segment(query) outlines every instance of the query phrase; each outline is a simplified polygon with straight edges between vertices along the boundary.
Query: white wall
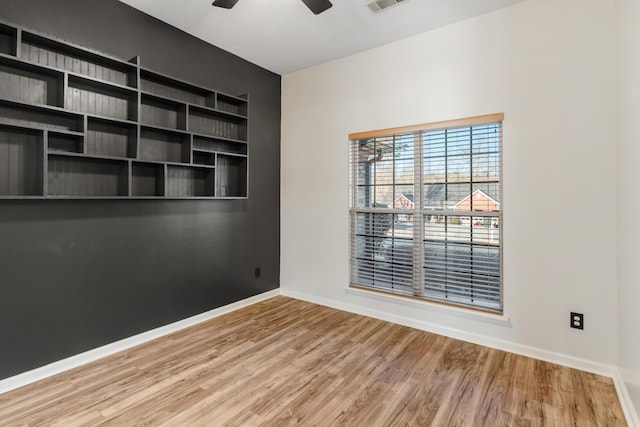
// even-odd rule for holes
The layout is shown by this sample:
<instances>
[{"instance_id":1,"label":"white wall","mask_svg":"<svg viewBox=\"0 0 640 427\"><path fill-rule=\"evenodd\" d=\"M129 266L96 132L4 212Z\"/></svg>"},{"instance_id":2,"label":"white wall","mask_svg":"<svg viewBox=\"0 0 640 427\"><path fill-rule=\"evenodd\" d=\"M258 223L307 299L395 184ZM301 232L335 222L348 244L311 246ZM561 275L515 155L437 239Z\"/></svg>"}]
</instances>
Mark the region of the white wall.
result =
<instances>
[{"instance_id":1,"label":"white wall","mask_svg":"<svg viewBox=\"0 0 640 427\"><path fill-rule=\"evenodd\" d=\"M543 358L554 353L595 363L614 366L617 362L616 126L614 0L530 0L492 13L283 77L281 212L281 291L289 294L398 320L413 318L425 328L505 348L538 351ZM509 325L461 315L457 312L381 299L344 291L348 281L348 133L466 117L504 111L504 282L505 314L510 317ZM569 311L585 312L585 331L569 329Z\"/></svg>"},{"instance_id":2,"label":"white wall","mask_svg":"<svg viewBox=\"0 0 640 427\"><path fill-rule=\"evenodd\" d=\"M640 280L638 276L638 243L640 239L640 224L637 219L640 208L640 145L637 128L640 115L640 3L636 0L617 0L618 52L618 128L619 132L618 161L618 209L619 323L619 366L637 413L640 413Z\"/></svg>"}]
</instances>

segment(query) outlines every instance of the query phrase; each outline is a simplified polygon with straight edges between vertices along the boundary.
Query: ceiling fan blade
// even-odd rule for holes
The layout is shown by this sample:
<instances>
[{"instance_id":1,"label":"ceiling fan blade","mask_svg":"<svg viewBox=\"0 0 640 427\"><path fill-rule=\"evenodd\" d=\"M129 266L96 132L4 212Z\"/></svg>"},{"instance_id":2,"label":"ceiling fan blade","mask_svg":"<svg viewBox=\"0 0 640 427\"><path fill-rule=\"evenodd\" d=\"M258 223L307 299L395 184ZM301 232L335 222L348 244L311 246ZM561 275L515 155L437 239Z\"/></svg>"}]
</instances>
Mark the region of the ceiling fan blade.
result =
<instances>
[{"instance_id":1,"label":"ceiling fan blade","mask_svg":"<svg viewBox=\"0 0 640 427\"><path fill-rule=\"evenodd\" d=\"M231 9L238 1L239 0L215 0L211 5L227 9Z\"/></svg>"},{"instance_id":2,"label":"ceiling fan blade","mask_svg":"<svg viewBox=\"0 0 640 427\"><path fill-rule=\"evenodd\" d=\"M315 14L317 15L332 7L332 3L328 0L302 0L305 5Z\"/></svg>"}]
</instances>

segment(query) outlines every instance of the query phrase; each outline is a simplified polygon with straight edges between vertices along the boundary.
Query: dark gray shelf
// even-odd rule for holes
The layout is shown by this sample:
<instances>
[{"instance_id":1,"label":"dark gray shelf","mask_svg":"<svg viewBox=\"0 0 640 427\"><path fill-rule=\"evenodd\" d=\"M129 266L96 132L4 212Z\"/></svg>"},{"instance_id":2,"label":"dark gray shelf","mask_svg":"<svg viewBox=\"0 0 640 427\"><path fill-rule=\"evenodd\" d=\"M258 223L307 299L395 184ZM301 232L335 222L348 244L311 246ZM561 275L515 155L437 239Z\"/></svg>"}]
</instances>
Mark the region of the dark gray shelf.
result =
<instances>
[{"instance_id":1,"label":"dark gray shelf","mask_svg":"<svg viewBox=\"0 0 640 427\"><path fill-rule=\"evenodd\" d=\"M247 143L248 99L221 93L139 67L139 60L125 61L0 21L0 199L127 199L241 199L247 197L248 147Z\"/></svg>"},{"instance_id":2,"label":"dark gray shelf","mask_svg":"<svg viewBox=\"0 0 640 427\"><path fill-rule=\"evenodd\" d=\"M52 129L62 131L72 131L83 132L84 128L84 119L83 115L69 112L59 108L42 106L43 105L31 105L19 102L0 99L0 124L8 124L39 129Z\"/></svg>"},{"instance_id":3,"label":"dark gray shelf","mask_svg":"<svg viewBox=\"0 0 640 427\"><path fill-rule=\"evenodd\" d=\"M31 104L63 107L63 90L64 74L60 72L56 72L48 69L39 67L8 57L2 56L0 59L0 98L10 100Z\"/></svg>"},{"instance_id":4,"label":"dark gray shelf","mask_svg":"<svg viewBox=\"0 0 640 427\"><path fill-rule=\"evenodd\" d=\"M184 134L162 130L143 127L140 132L139 145L139 159L144 160L150 160L179 163L190 163L190 138L188 134Z\"/></svg>"},{"instance_id":5,"label":"dark gray shelf","mask_svg":"<svg viewBox=\"0 0 640 427\"><path fill-rule=\"evenodd\" d=\"M243 142L234 142L227 140L223 140L197 135L193 135L193 146L194 150L213 152L217 152L233 154L238 154L247 155L247 144Z\"/></svg>"},{"instance_id":6,"label":"dark gray shelf","mask_svg":"<svg viewBox=\"0 0 640 427\"><path fill-rule=\"evenodd\" d=\"M194 164L212 166L216 166L216 156L214 152L204 152L193 149L193 158L192 160Z\"/></svg>"},{"instance_id":7,"label":"dark gray shelf","mask_svg":"<svg viewBox=\"0 0 640 427\"><path fill-rule=\"evenodd\" d=\"M235 115L231 115L207 108L189 105L188 110L188 131L199 134L236 140L246 141L247 137L247 119Z\"/></svg>"},{"instance_id":8,"label":"dark gray shelf","mask_svg":"<svg viewBox=\"0 0 640 427\"><path fill-rule=\"evenodd\" d=\"M128 196L128 162L121 160L88 158L88 157L62 155L55 153L48 153L48 163L47 194L51 196L99 196L103 197L118 196Z\"/></svg>"},{"instance_id":9,"label":"dark gray shelf","mask_svg":"<svg viewBox=\"0 0 640 427\"><path fill-rule=\"evenodd\" d=\"M179 101L204 106L215 107L215 92L156 72L142 68L140 70L140 89L144 92Z\"/></svg>"},{"instance_id":10,"label":"dark gray shelf","mask_svg":"<svg viewBox=\"0 0 640 427\"><path fill-rule=\"evenodd\" d=\"M134 197L163 197L165 194L165 165L157 163L153 163L133 162L132 165L131 195Z\"/></svg>"},{"instance_id":11,"label":"dark gray shelf","mask_svg":"<svg viewBox=\"0 0 640 427\"><path fill-rule=\"evenodd\" d=\"M240 116L246 118L248 114L248 103L246 99L235 97L218 93L217 96L216 109L222 111Z\"/></svg>"},{"instance_id":12,"label":"dark gray shelf","mask_svg":"<svg viewBox=\"0 0 640 427\"><path fill-rule=\"evenodd\" d=\"M80 134L75 134L50 130L51 131L47 131L47 148L49 152L74 153L84 153L84 144L83 136Z\"/></svg>"},{"instance_id":13,"label":"dark gray shelf","mask_svg":"<svg viewBox=\"0 0 640 427\"><path fill-rule=\"evenodd\" d=\"M213 169L193 168L183 166L167 165L167 185L166 189L168 197L215 197L215 172Z\"/></svg>"},{"instance_id":14,"label":"dark gray shelf","mask_svg":"<svg viewBox=\"0 0 640 427\"><path fill-rule=\"evenodd\" d=\"M88 117L87 121L86 138L86 154L118 157L137 158L137 126L135 125L103 119L95 117Z\"/></svg>"},{"instance_id":15,"label":"dark gray shelf","mask_svg":"<svg viewBox=\"0 0 640 427\"><path fill-rule=\"evenodd\" d=\"M11 196L43 196L43 168L44 162L43 131L0 125L0 159L12 167L0 169L0 194Z\"/></svg>"},{"instance_id":16,"label":"dark gray shelf","mask_svg":"<svg viewBox=\"0 0 640 427\"><path fill-rule=\"evenodd\" d=\"M141 97L140 121L142 124L165 128L168 128L186 131L186 104L177 102L156 96L143 93Z\"/></svg>"},{"instance_id":17,"label":"dark gray shelf","mask_svg":"<svg viewBox=\"0 0 640 427\"><path fill-rule=\"evenodd\" d=\"M13 27L0 23L0 53L5 54L12 55L16 55L17 45L17 29Z\"/></svg>"},{"instance_id":18,"label":"dark gray shelf","mask_svg":"<svg viewBox=\"0 0 640 427\"><path fill-rule=\"evenodd\" d=\"M247 141L245 140L240 140L236 139L217 136L210 135L199 133L193 132L189 132L190 134L194 136L194 138L200 138L205 140L220 141L236 144L241 144L245 146L247 146Z\"/></svg>"},{"instance_id":19,"label":"dark gray shelf","mask_svg":"<svg viewBox=\"0 0 640 427\"><path fill-rule=\"evenodd\" d=\"M68 82L65 107L70 110L122 120L128 120L137 121L138 112L137 101L138 97L136 92L124 90L120 87L98 82L94 80L86 79L71 75L68 75Z\"/></svg>"},{"instance_id":20,"label":"dark gray shelf","mask_svg":"<svg viewBox=\"0 0 640 427\"><path fill-rule=\"evenodd\" d=\"M238 156L217 154L216 168L218 175L218 179L216 182L216 196L221 197L247 197L247 158Z\"/></svg>"},{"instance_id":21,"label":"dark gray shelf","mask_svg":"<svg viewBox=\"0 0 640 427\"><path fill-rule=\"evenodd\" d=\"M30 31L22 31L20 52L23 59L43 65L57 68L105 81L131 87L137 87L137 69L136 65L100 54L87 49L75 46L66 42L60 42Z\"/></svg>"}]
</instances>

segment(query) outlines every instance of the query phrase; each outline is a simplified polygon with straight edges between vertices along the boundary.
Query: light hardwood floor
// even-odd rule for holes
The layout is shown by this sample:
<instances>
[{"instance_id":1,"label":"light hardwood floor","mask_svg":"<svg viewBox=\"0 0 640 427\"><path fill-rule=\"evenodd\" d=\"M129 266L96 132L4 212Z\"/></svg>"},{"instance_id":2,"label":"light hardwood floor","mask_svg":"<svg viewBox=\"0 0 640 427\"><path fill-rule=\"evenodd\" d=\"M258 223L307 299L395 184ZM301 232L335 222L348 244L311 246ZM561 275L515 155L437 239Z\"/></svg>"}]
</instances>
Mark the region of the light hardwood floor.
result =
<instances>
[{"instance_id":1,"label":"light hardwood floor","mask_svg":"<svg viewBox=\"0 0 640 427\"><path fill-rule=\"evenodd\" d=\"M161 426L271 426L284 425L323 426L625 426L624 418L611 379L385 322L283 297L276 297L0 396L0 425L121 426L146 425Z\"/></svg>"}]
</instances>

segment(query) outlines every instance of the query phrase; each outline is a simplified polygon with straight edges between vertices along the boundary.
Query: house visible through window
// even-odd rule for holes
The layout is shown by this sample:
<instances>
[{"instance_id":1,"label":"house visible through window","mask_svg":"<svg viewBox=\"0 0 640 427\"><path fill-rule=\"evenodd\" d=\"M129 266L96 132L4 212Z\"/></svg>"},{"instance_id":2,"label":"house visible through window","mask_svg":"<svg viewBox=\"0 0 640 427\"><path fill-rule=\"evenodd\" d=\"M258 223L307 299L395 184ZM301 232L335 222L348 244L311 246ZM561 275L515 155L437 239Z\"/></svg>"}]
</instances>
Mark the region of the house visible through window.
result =
<instances>
[{"instance_id":1,"label":"house visible through window","mask_svg":"<svg viewBox=\"0 0 640 427\"><path fill-rule=\"evenodd\" d=\"M355 286L500 312L502 308L501 252L502 217L501 170L501 133L502 113L446 122L354 134L350 135L351 204L350 209L351 285Z\"/></svg>"}]
</instances>

